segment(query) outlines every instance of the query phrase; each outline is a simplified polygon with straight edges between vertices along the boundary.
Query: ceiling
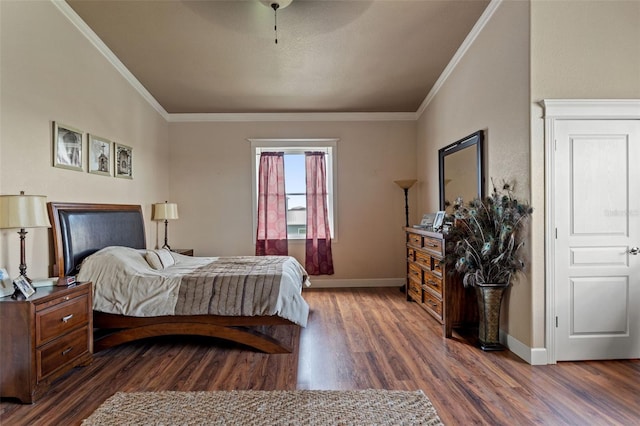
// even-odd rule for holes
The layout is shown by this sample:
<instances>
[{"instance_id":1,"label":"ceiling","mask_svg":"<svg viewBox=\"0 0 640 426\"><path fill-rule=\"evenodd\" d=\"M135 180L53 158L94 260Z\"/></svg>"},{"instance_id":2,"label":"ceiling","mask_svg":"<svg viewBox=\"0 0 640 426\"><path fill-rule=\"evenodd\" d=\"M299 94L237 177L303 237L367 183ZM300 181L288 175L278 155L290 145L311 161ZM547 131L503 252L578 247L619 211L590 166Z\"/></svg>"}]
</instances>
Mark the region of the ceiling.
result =
<instances>
[{"instance_id":1,"label":"ceiling","mask_svg":"<svg viewBox=\"0 0 640 426\"><path fill-rule=\"evenodd\" d=\"M419 107L488 4L488 0L297 0L277 13L278 44L275 39L273 10L256 0L221 1L217 0L67 0L68 4L100 38L168 113L379 112L415 112Z\"/></svg>"}]
</instances>

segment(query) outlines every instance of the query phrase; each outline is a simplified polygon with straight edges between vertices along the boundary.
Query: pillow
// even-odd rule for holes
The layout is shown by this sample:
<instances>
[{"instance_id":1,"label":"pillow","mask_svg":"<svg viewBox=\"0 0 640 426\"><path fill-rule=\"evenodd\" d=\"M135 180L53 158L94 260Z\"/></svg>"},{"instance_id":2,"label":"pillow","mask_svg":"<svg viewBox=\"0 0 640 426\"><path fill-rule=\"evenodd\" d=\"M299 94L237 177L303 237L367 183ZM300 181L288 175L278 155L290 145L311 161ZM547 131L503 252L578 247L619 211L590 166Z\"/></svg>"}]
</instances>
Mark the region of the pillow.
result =
<instances>
[{"instance_id":1,"label":"pillow","mask_svg":"<svg viewBox=\"0 0 640 426\"><path fill-rule=\"evenodd\" d=\"M153 269L160 270L166 268L175 264L175 261L169 250L163 249L157 250L150 250L146 252L145 257L146 261Z\"/></svg>"},{"instance_id":2,"label":"pillow","mask_svg":"<svg viewBox=\"0 0 640 426\"><path fill-rule=\"evenodd\" d=\"M161 249L156 251L161 261L164 268L166 268L175 264L175 260L172 255L170 251L166 249Z\"/></svg>"},{"instance_id":3,"label":"pillow","mask_svg":"<svg viewBox=\"0 0 640 426\"><path fill-rule=\"evenodd\" d=\"M158 255L155 251L147 251L144 256L146 260L150 267L154 269L159 270L163 269L163 266L159 256Z\"/></svg>"}]
</instances>

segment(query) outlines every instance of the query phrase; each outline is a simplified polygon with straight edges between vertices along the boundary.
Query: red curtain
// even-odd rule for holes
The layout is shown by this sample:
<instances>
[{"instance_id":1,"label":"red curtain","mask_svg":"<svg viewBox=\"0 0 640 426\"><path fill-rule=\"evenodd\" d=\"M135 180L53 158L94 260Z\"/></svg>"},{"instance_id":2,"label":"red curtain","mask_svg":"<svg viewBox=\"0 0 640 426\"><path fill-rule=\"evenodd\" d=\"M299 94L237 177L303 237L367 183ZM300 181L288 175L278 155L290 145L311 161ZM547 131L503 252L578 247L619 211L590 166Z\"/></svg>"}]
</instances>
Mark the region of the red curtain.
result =
<instances>
[{"instance_id":1,"label":"red curtain","mask_svg":"<svg viewBox=\"0 0 640 426\"><path fill-rule=\"evenodd\" d=\"M305 152L307 221L306 238L306 251L305 268L310 275L330 275L334 273L331 248L331 239L327 204L326 173L325 154L321 152Z\"/></svg>"},{"instance_id":2,"label":"red curtain","mask_svg":"<svg viewBox=\"0 0 640 426\"><path fill-rule=\"evenodd\" d=\"M286 203L284 169L284 152L268 152L261 154L259 167L257 232L256 241L256 256L273 255L288 255L286 212Z\"/></svg>"}]
</instances>

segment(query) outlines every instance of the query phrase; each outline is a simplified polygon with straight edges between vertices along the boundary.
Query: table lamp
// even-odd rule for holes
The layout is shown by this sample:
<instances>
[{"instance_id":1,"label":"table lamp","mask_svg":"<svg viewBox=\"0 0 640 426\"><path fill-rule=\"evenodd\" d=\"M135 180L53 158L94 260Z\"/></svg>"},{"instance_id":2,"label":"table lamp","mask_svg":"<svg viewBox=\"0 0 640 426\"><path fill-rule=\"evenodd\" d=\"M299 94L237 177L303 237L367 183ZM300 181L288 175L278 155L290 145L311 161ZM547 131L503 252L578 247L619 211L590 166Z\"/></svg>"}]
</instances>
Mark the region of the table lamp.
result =
<instances>
[{"instance_id":1,"label":"table lamp","mask_svg":"<svg viewBox=\"0 0 640 426\"><path fill-rule=\"evenodd\" d=\"M154 204L153 220L157 221L164 220L165 230L164 245L161 247L170 250L171 249L168 243L168 235L167 231L168 227L168 220L174 220L179 218L178 213L178 208L176 203L168 203L166 200L165 203L160 203Z\"/></svg>"},{"instance_id":2,"label":"table lamp","mask_svg":"<svg viewBox=\"0 0 640 426\"><path fill-rule=\"evenodd\" d=\"M27 269L25 251L25 239L27 232L24 228L51 227L48 217L46 207L46 197L37 195L25 195L23 190L19 195L0 195L0 229L8 229L19 228L18 234L20 235L20 264L19 268L20 274L30 283L32 282L27 275Z\"/></svg>"}]
</instances>

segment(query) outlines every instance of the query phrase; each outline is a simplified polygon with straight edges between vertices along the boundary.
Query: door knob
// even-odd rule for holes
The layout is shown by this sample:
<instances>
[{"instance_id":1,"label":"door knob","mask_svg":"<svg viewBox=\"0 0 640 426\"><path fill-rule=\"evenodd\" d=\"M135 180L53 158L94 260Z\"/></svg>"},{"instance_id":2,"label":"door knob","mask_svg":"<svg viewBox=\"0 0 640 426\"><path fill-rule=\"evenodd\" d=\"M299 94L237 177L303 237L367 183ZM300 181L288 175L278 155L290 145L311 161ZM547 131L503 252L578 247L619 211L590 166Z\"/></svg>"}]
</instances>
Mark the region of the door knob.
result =
<instances>
[{"instance_id":1,"label":"door knob","mask_svg":"<svg viewBox=\"0 0 640 426\"><path fill-rule=\"evenodd\" d=\"M640 252L640 248L638 247L632 247L629 251L630 254L633 255L638 255Z\"/></svg>"}]
</instances>

